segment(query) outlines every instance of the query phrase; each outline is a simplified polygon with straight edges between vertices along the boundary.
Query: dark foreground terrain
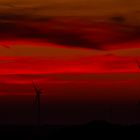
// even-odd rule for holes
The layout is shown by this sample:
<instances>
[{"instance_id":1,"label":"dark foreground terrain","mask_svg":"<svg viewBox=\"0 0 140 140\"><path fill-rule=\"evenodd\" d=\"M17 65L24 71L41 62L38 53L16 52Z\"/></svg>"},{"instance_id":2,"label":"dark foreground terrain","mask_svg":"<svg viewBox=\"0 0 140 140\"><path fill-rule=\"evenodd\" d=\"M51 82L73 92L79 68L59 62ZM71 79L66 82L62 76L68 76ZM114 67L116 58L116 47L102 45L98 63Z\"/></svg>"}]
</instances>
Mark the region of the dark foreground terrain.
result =
<instances>
[{"instance_id":1,"label":"dark foreground terrain","mask_svg":"<svg viewBox=\"0 0 140 140\"><path fill-rule=\"evenodd\" d=\"M130 125L124 126L120 125L112 124L102 121L95 121L83 125L63 126L54 125L50 125L32 126L34 125L29 126L13 125L1 125L0 128L0 137L3 139L20 139L18 140L27 139L25 140L38 139L40 140L45 139L69 139L83 139L87 140L90 139L109 138L113 139L116 138L126 138L128 137L133 139L135 138L139 139L140 137L140 124Z\"/></svg>"}]
</instances>

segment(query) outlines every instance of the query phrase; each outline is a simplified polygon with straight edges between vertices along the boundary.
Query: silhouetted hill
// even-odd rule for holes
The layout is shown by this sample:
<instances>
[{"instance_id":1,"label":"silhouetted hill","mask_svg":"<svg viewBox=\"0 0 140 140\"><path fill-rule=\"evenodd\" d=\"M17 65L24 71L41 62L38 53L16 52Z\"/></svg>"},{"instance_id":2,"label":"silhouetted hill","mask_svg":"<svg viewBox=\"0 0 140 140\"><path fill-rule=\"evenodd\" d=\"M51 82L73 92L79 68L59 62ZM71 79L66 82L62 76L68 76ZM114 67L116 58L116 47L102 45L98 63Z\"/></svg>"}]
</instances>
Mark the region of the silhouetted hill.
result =
<instances>
[{"instance_id":1,"label":"silhouetted hill","mask_svg":"<svg viewBox=\"0 0 140 140\"><path fill-rule=\"evenodd\" d=\"M93 121L95 122L90 122L86 124L80 125L65 126L61 125L41 125L40 127L33 125L26 126L16 125L1 125L0 128L0 136L5 138L5 139L10 137L10 139L18 139L22 140L24 139L28 140L35 139L66 139L87 139L85 140L99 138L105 137L103 138L109 138L113 139L116 138L120 138L123 136L127 137L131 135L132 136L137 136L139 137L140 124L131 125L123 126L124 125L111 124L107 122L103 121Z\"/></svg>"}]
</instances>

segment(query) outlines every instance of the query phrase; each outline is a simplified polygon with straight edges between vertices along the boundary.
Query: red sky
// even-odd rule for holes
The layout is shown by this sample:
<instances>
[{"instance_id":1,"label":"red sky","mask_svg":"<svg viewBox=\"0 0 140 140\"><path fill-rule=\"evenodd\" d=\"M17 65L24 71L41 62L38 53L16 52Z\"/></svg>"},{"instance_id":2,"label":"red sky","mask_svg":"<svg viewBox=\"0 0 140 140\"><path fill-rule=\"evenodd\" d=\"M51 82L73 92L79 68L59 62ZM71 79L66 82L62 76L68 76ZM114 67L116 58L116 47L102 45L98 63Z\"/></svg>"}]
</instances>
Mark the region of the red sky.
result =
<instances>
[{"instance_id":1,"label":"red sky","mask_svg":"<svg viewBox=\"0 0 140 140\"><path fill-rule=\"evenodd\" d=\"M79 0L75 2L65 0L60 3L54 0L48 2L48 5L44 5L44 9L48 6L47 10L43 10L43 5L44 1L40 2L42 4L38 7L30 0L28 4L15 2L12 6L6 4L1 7L0 14L0 98L2 106L4 105L1 120L7 121L5 113L11 115L11 120L18 118L11 114L9 110L10 106L16 112L17 116L22 117L18 120L23 121L24 117L22 116L26 116L28 121L28 113L32 116L29 112L31 106L31 102L34 92L32 85L32 79L42 88L44 92L42 96L44 120L46 121L46 117L50 122L62 123L79 122L101 118L101 119L106 118L107 107L112 104L116 116L114 120L118 122L134 122L140 120L134 115L138 112L137 107L140 97L139 93L140 71L137 66L136 61L136 57L140 62L140 42L139 11L137 0L133 4L127 0L127 7L121 0L117 3L110 0L106 0L105 6L101 2L88 2L85 7L84 4L79 4ZM121 8L112 8L114 5ZM66 13L66 7L70 7L69 8ZM23 15L20 9L24 10ZM38 10L38 13L32 12ZM22 113L20 107L24 110ZM10 7L14 7L13 11ZM75 8L72 4L75 3ZM96 10L93 11L93 6ZM19 111L22 115L18 114ZM110 7L110 10L106 10ZM74 16L76 13L77 17ZM30 106L28 111L28 106ZM48 107L48 112L46 111Z\"/></svg>"}]
</instances>

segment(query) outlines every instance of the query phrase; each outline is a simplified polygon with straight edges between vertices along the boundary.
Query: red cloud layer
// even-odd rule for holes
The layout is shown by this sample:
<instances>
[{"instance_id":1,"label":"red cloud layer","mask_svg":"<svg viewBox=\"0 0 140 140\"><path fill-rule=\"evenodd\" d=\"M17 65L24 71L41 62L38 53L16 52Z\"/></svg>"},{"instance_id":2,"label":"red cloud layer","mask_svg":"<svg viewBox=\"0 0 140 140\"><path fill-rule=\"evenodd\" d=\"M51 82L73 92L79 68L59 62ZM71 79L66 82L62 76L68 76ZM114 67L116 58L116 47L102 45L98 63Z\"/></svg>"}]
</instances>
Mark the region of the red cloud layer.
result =
<instances>
[{"instance_id":1,"label":"red cloud layer","mask_svg":"<svg viewBox=\"0 0 140 140\"><path fill-rule=\"evenodd\" d=\"M137 67L137 65L134 57L122 57L110 55L106 55L102 56L103 55L99 56L85 57L78 58L80 57L75 57L74 59L58 58L47 58L27 57L14 57L16 58L1 57L1 66L0 73L3 74L29 74L34 74L57 73L101 73L124 72L138 72L139 70Z\"/></svg>"}]
</instances>

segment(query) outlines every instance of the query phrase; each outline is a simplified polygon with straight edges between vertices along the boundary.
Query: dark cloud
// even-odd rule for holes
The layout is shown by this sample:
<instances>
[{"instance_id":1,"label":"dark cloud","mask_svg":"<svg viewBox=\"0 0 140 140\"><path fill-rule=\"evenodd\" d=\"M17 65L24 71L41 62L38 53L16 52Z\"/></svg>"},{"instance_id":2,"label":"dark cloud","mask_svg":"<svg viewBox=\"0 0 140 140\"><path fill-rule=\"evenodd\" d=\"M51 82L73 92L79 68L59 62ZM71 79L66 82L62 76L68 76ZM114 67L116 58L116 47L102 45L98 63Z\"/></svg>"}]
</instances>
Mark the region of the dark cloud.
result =
<instances>
[{"instance_id":1,"label":"dark cloud","mask_svg":"<svg viewBox=\"0 0 140 140\"><path fill-rule=\"evenodd\" d=\"M4 21L2 20L6 21L4 20L9 21L33 21L38 22L36 21L41 22L47 22L52 20L54 18L51 16L44 16L46 17L34 16L34 15L30 13L31 14L27 14L23 12L24 13L19 12L21 13L11 13L13 12L9 13L8 12L6 13L2 14L4 13L0 14L0 21Z\"/></svg>"},{"instance_id":2,"label":"dark cloud","mask_svg":"<svg viewBox=\"0 0 140 140\"><path fill-rule=\"evenodd\" d=\"M118 23L122 23L126 21L126 18L123 16L119 15L117 16L113 16L109 18L110 20L115 22Z\"/></svg>"},{"instance_id":3,"label":"dark cloud","mask_svg":"<svg viewBox=\"0 0 140 140\"><path fill-rule=\"evenodd\" d=\"M53 44L60 45L67 47L77 47L102 50L106 50L106 45L123 43L140 39L140 28L138 27L133 27L125 25L112 24L108 23L96 23L88 21L78 20L73 19L69 18L68 20L64 18L65 19L53 18L42 18L30 19L30 22L26 19L29 19L24 17L26 20L21 21L16 14L13 18L7 15L1 15L0 18L0 40L16 40L20 39L20 40L24 39L33 40L31 39L37 40L48 43L49 42ZM122 18L117 18L118 21ZM7 21L3 20L7 18Z\"/></svg>"},{"instance_id":4,"label":"dark cloud","mask_svg":"<svg viewBox=\"0 0 140 140\"><path fill-rule=\"evenodd\" d=\"M48 41L53 43L62 45L70 47L83 47L87 48L85 47L89 48L100 49L100 44L96 43L97 42L92 40L92 41L87 40L84 36L79 33L61 31L55 32L57 31L53 31L49 33L47 39Z\"/></svg>"}]
</instances>

